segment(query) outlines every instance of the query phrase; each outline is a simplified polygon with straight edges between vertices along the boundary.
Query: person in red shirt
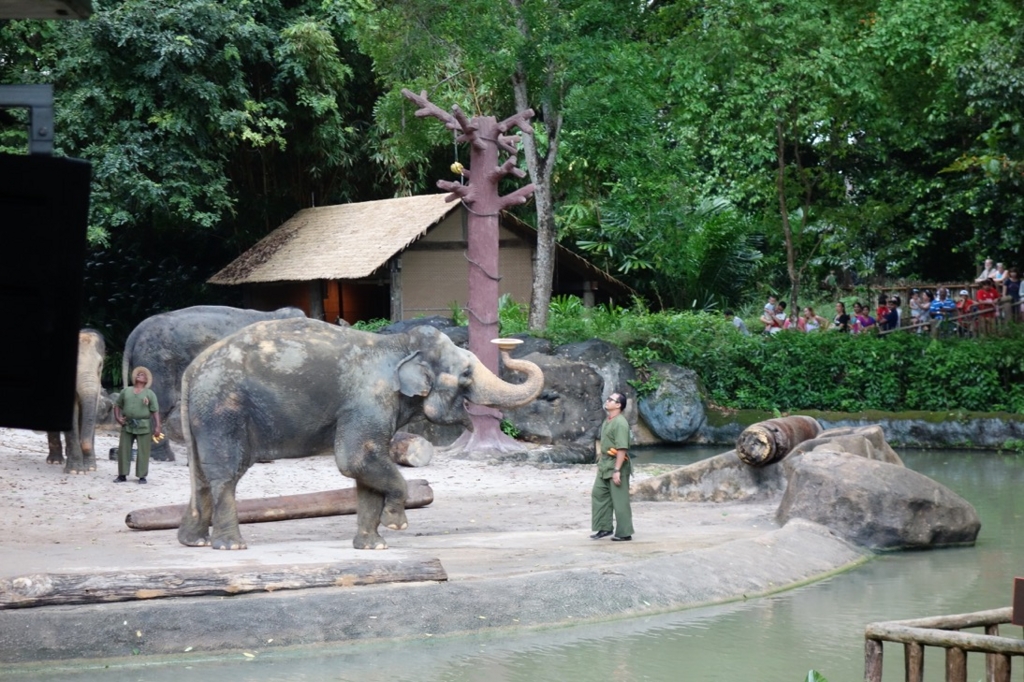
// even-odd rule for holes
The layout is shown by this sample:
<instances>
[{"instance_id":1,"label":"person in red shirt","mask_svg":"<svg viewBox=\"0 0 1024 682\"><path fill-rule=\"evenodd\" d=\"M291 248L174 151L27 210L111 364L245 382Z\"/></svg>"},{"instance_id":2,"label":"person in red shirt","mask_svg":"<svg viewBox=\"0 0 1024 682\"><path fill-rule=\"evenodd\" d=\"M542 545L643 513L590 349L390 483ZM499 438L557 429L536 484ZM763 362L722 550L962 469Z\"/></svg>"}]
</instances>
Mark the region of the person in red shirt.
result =
<instances>
[{"instance_id":1,"label":"person in red shirt","mask_svg":"<svg viewBox=\"0 0 1024 682\"><path fill-rule=\"evenodd\" d=\"M976 308L975 301L971 299L969 291L965 289L961 289L956 299L957 319L958 329L961 334L969 334L973 332L976 326L977 319L972 316L968 317Z\"/></svg>"},{"instance_id":2,"label":"person in red shirt","mask_svg":"<svg viewBox=\"0 0 1024 682\"><path fill-rule=\"evenodd\" d=\"M980 312L980 320L982 328L987 332L992 330L996 313L996 304L1000 296L993 279L987 278L977 293L977 308Z\"/></svg>"}]
</instances>

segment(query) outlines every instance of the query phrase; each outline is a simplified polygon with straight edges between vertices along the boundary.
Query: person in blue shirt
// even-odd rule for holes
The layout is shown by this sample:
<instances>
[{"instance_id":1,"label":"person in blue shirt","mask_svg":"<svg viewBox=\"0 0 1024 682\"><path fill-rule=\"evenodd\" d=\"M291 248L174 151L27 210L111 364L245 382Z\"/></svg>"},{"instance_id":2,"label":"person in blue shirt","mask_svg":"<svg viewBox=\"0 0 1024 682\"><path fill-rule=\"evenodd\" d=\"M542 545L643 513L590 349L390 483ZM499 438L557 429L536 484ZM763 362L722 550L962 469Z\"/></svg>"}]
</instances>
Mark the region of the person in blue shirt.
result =
<instances>
[{"instance_id":1,"label":"person in blue shirt","mask_svg":"<svg viewBox=\"0 0 1024 682\"><path fill-rule=\"evenodd\" d=\"M948 298L948 289L942 287L937 290L935 299L931 303L929 309L930 317L934 320L940 321L948 319L956 315L956 302Z\"/></svg>"}]
</instances>

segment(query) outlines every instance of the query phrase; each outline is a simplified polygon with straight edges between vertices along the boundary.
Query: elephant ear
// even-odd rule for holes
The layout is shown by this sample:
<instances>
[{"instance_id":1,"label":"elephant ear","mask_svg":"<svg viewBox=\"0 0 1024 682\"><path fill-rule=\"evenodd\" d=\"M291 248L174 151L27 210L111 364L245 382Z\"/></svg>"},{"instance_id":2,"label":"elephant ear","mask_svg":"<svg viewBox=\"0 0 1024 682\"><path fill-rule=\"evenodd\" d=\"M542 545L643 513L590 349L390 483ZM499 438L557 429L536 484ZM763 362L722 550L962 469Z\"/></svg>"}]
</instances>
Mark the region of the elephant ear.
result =
<instances>
[{"instance_id":1,"label":"elephant ear","mask_svg":"<svg viewBox=\"0 0 1024 682\"><path fill-rule=\"evenodd\" d=\"M431 389L432 375L428 366L419 356L420 352L416 351L399 361L396 371L396 375L400 392L406 396L427 396Z\"/></svg>"}]
</instances>

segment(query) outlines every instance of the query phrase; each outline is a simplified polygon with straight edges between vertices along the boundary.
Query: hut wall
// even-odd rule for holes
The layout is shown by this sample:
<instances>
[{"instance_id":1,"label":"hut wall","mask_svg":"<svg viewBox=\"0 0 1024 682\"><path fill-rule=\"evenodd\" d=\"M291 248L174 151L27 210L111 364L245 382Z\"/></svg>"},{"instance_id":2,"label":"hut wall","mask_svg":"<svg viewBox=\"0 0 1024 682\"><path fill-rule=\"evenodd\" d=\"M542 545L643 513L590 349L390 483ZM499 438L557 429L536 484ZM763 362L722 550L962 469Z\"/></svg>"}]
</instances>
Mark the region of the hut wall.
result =
<instances>
[{"instance_id":1,"label":"hut wall","mask_svg":"<svg viewBox=\"0 0 1024 682\"><path fill-rule=\"evenodd\" d=\"M436 315L450 315L453 303L464 309L468 301L467 277L469 265L465 255L467 244L464 238L463 219L464 212L460 211L450 216L402 254L402 319ZM499 294L510 294L517 302L528 303L532 289L532 247L508 230L499 228L499 238L501 246L499 261Z\"/></svg>"}]
</instances>

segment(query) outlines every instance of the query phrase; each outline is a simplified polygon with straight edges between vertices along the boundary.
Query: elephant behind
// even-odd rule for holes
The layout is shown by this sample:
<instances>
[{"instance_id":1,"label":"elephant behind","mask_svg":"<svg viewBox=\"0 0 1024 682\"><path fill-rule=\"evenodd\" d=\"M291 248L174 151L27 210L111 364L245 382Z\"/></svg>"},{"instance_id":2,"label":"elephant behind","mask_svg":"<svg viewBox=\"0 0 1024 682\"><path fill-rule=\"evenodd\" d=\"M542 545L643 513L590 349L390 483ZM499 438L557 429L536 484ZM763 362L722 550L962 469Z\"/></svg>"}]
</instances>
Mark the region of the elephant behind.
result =
<instances>
[{"instance_id":1,"label":"elephant behind","mask_svg":"<svg viewBox=\"0 0 1024 682\"><path fill-rule=\"evenodd\" d=\"M60 432L48 432L48 464L65 464L64 473L80 474L96 470L95 441L95 430L99 404L102 391L101 376L105 353L105 343L101 333L92 329L82 329L79 335L75 398L71 431L64 432L64 440L66 447L66 460L62 452Z\"/></svg>"},{"instance_id":2,"label":"elephant behind","mask_svg":"<svg viewBox=\"0 0 1024 682\"><path fill-rule=\"evenodd\" d=\"M543 376L536 364L503 356L506 367L526 375L524 384L506 383L493 374L473 355L432 327L420 326L407 333L383 336L305 319L255 323L203 351L186 370L182 383L182 423L188 449L192 494L178 531L183 545L233 549L246 548L239 529L234 495L239 478L257 461L333 452L341 474L356 479L358 531L352 544L358 549L387 548L377 529L381 523L397 531L408 527L405 515L406 483L389 454L391 439L399 428L420 414L435 423L461 423L465 418L464 400L504 409L532 401L543 387Z\"/></svg>"},{"instance_id":3,"label":"elephant behind","mask_svg":"<svg viewBox=\"0 0 1024 682\"><path fill-rule=\"evenodd\" d=\"M131 368L142 365L149 368L153 375L152 390L156 393L165 432L173 440L182 440L179 411L181 377L189 364L201 351L217 341L253 323L267 320L306 317L299 308L288 307L269 312L221 306L196 306L152 316L142 321L131 333L126 342L122 365L122 375L127 383Z\"/></svg>"}]
</instances>

